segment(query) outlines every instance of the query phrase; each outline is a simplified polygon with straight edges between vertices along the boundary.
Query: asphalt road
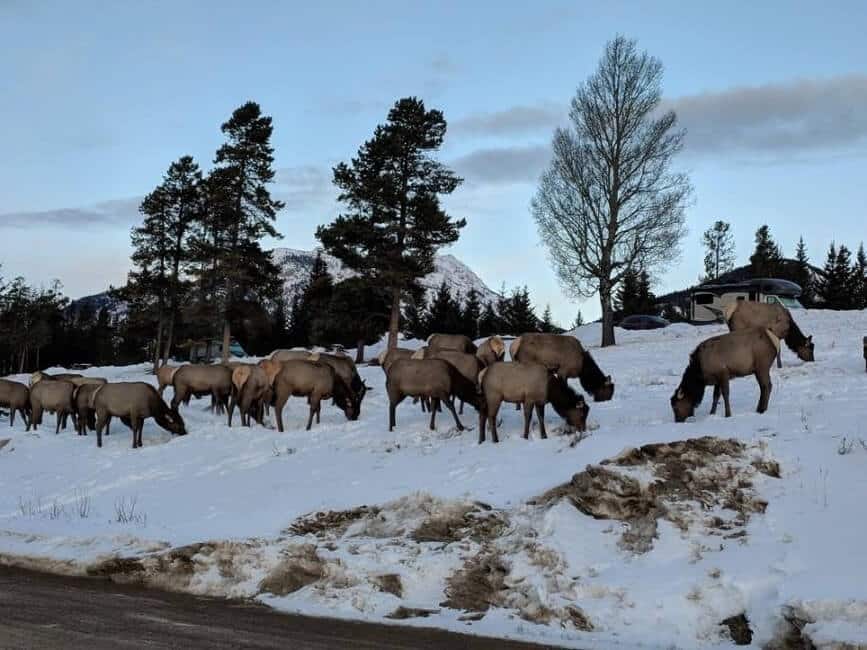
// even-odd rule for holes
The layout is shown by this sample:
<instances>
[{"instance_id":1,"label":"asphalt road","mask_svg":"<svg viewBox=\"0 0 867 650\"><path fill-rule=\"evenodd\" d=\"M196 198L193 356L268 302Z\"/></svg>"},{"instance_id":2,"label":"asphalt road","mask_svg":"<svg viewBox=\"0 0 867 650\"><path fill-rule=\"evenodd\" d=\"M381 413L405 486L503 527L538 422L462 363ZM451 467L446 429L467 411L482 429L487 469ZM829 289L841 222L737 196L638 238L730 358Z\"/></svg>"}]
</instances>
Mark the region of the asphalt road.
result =
<instances>
[{"instance_id":1,"label":"asphalt road","mask_svg":"<svg viewBox=\"0 0 867 650\"><path fill-rule=\"evenodd\" d=\"M279 648L304 649L351 648L355 650L390 648L422 649L539 650L542 646L456 634L430 629L370 624L279 614L263 606L244 602L202 598L118 585L104 580L62 577L0 567L0 650L39 648L44 649L194 648L222 649L233 648Z\"/></svg>"}]
</instances>

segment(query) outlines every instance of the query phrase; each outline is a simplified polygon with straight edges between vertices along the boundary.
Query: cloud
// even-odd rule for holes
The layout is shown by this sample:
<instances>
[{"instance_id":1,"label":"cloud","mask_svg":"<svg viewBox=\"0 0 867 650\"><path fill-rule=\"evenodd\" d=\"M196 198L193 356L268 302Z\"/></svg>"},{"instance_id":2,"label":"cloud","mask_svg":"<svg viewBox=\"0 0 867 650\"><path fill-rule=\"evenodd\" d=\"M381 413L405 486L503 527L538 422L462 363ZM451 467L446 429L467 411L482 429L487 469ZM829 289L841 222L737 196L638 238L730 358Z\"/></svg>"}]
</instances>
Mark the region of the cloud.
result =
<instances>
[{"instance_id":1,"label":"cloud","mask_svg":"<svg viewBox=\"0 0 867 650\"><path fill-rule=\"evenodd\" d=\"M101 202L91 206L79 208L63 208L40 211L25 211L0 214L0 228L7 227L18 228L59 227L79 228L84 227L130 225L137 222L141 218L138 210L142 197L131 198Z\"/></svg>"},{"instance_id":2,"label":"cloud","mask_svg":"<svg viewBox=\"0 0 867 650\"><path fill-rule=\"evenodd\" d=\"M862 109L867 103L867 75L850 75L821 79L809 79L747 87L743 86L720 91L686 96L664 102L666 108L673 108L687 131L686 147L691 153L710 154L725 151L736 151L769 154L784 152L828 151L846 149L867 139L867 113Z\"/></svg>"},{"instance_id":3,"label":"cloud","mask_svg":"<svg viewBox=\"0 0 867 650\"><path fill-rule=\"evenodd\" d=\"M525 182L535 182L547 164L550 157L550 147L546 144L531 144L529 145L480 149L455 159L451 163L457 173L465 178L468 183L482 183L503 184Z\"/></svg>"},{"instance_id":4,"label":"cloud","mask_svg":"<svg viewBox=\"0 0 867 650\"><path fill-rule=\"evenodd\" d=\"M565 124L567 117L566 106L553 102L534 105L516 106L502 111L472 114L453 122L449 128L450 134L462 136L502 136L519 135L531 133L551 133L558 125Z\"/></svg>"}]
</instances>

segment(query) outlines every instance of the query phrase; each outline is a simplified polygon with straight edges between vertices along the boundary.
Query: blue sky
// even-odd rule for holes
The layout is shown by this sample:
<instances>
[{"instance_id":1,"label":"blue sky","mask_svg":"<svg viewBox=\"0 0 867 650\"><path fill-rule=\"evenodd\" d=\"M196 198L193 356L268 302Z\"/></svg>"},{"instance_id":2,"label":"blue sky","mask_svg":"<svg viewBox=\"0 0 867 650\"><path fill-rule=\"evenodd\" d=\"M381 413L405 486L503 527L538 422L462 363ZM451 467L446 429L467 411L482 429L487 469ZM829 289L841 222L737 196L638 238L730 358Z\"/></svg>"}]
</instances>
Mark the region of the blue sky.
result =
<instances>
[{"instance_id":1,"label":"blue sky","mask_svg":"<svg viewBox=\"0 0 867 650\"><path fill-rule=\"evenodd\" d=\"M658 293L695 281L703 265L699 234L717 217L733 222L739 261L747 261L755 229L766 221L788 254L802 234L816 263L832 239L856 246L865 234L867 151L867 2L763 3L608 2L604 3L414 2L156 2L40 2L0 0L0 261L4 277L22 275L34 283L60 278L73 298L122 282L128 269L129 229L137 219L137 205L175 158L190 153L207 169L222 138L218 128L235 107L252 98L274 117L277 178L273 191L288 204L277 221L284 247L312 248L315 225L332 220L338 209L330 182L330 166L352 156L397 98L415 94L445 113L450 126L441 156L467 179L446 205L469 222L459 243L448 250L472 266L492 288L527 284L540 310L549 302L558 320L568 324L579 307L565 299L547 262L528 209L554 127L566 124L566 108L578 84L594 70L606 41L620 32L665 63L664 95L689 132L678 166L690 172L695 189L682 256L658 277ZM580 306L587 316L599 314L593 300Z\"/></svg>"}]
</instances>

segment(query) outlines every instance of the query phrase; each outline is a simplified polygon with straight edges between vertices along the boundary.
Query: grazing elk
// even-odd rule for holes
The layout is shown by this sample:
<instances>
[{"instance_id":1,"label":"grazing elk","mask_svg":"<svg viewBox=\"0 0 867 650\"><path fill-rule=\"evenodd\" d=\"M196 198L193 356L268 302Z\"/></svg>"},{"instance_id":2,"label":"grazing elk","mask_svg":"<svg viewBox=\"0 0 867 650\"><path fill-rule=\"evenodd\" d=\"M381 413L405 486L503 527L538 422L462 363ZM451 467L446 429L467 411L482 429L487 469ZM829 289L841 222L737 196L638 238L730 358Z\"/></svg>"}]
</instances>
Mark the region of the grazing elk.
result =
<instances>
[{"instance_id":1,"label":"grazing elk","mask_svg":"<svg viewBox=\"0 0 867 650\"><path fill-rule=\"evenodd\" d=\"M75 425L74 407L72 399L72 394L75 387L67 381L60 381L48 380L43 377L37 379L30 389L30 402L31 416L27 428L28 432L32 426L35 431L42 422L43 411L56 412L56 433L60 432L61 424L65 429L68 416L73 413L73 421Z\"/></svg>"},{"instance_id":2,"label":"grazing elk","mask_svg":"<svg viewBox=\"0 0 867 650\"><path fill-rule=\"evenodd\" d=\"M96 414L97 447L102 447L102 431L107 428L112 417L119 417L133 432L133 449L143 447L142 434L145 419L153 418L159 426L174 434L183 435L187 434L182 417L174 410L169 408L152 385L142 382L119 382L98 387L91 398L91 406Z\"/></svg>"},{"instance_id":3,"label":"grazing elk","mask_svg":"<svg viewBox=\"0 0 867 650\"><path fill-rule=\"evenodd\" d=\"M332 398L335 405L342 409L348 420L358 420L359 400L350 387L330 365L318 361L290 360L281 363L279 370L273 380L274 401L278 431L283 432L282 411L290 396L308 397L309 415L306 429L310 430L315 413L318 424L321 412L321 400ZM267 367L273 371L273 366Z\"/></svg>"},{"instance_id":4,"label":"grazing elk","mask_svg":"<svg viewBox=\"0 0 867 650\"><path fill-rule=\"evenodd\" d=\"M612 399L614 392L614 384L609 376L605 376L589 352L584 350L580 342L573 336L545 333L526 333L516 338L510 345L510 353L512 361L541 364L564 379L577 377L585 391L593 395L594 401L600 402Z\"/></svg>"},{"instance_id":5,"label":"grazing elk","mask_svg":"<svg viewBox=\"0 0 867 650\"><path fill-rule=\"evenodd\" d=\"M499 336L495 335L489 338L480 345L476 353L477 356L484 366L489 366L496 362L504 360L506 348L505 344Z\"/></svg>"},{"instance_id":6,"label":"grazing elk","mask_svg":"<svg viewBox=\"0 0 867 650\"><path fill-rule=\"evenodd\" d=\"M547 438L544 420L544 408L547 403L572 427L582 432L586 430L586 419L589 412L589 407L582 396L578 395L568 384L565 378L554 375L541 364L516 362L498 362L481 371L479 379L482 402L479 419L480 426L479 443L485 442L485 421L490 422L493 442L498 442L497 416L502 402L514 403L523 405L524 421L524 438L528 439L533 410L535 406L542 439Z\"/></svg>"},{"instance_id":7,"label":"grazing elk","mask_svg":"<svg viewBox=\"0 0 867 650\"><path fill-rule=\"evenodd\" d=\"M311 356L312 352L307 350L276 350L270 354L268 358L273 361L280 362L294 360L309 360Z\"/></svg>"},{"instance_id":8,"label":"grazing elk","mask_svg":"<svg viewBox=\"0 0 867 650\"><path fill-rule=\"evenodd\" d=\"M268 375L263 367L258 365L241 365L234 370L232 374L233 389L228 411L228 426L232 426L233 413L236 405L239 407L242 426L251 426L249 421L251 413L258 423L262 426L265 405L270 403L272 391Z\"/></svg>"},{"instance_id":9,"label":"grazing elk","mask_svg":"<svg viewBox=\"0 0 867 650\"><path fill-rule=\"evenodd\" d=\"M20 413L24 421L25 425L28 425L30 410L30 392L27 386L21 383L4 379L0 379L0 406L10 409L9 410L10 427L14 425L16 411Z\"/></svg>"},{"instance_id":10,"label":"grazing elk","mask_svg":"<svg viewBox=\"0 0 867 650\"><path fill-rule=\"evenodd\" d=\"M361 378L353 361L349 356L326 353L319 353L317 360L327 364L332 367L335 371L350 388L357 399L357 403L358 411L356 415L360 417L360 411L361 403L366 393L369 389Z\"/></svg>"},{"instance_id":11,"label":"grazing elk","mask_svg":"<svg viewBox=\"0 0 867 650\"><path fill-rule=\"evenodd\" d=\"M212 399L211 410L221 414L228 405L228 400L232 391L232 370L221 364L214 365L189 365L181 366L175 373L172 381L174 389L174 393L171 403L172 410L177 411L180 403L188 404L191 396L199 397L210 395Z\"/></svg>"},{"instance_id":12,"label":"grazing elk","mask_svg":"<svg viewBox=\"0 0 867 650\"><path fill-rule=\"evenodd\" d=\"M720 395L724 398L725 416L730 418L729 379L754 375L760 387L760 397L757 408L757 413L764 413L767 408L772 388L770 369L780 349L780 340L771 329L751 328L713 337L699 344L691 354L689 364L684 372L680 385L670 400L676 422L683 422L689 417L694 415L696 407L701 403L707 385L714 385L713 403L710 413L715 414Z\"/></svg>"},{"instance_id":13,"label":"grazing elk","mask_svg":"<svg viewBox=\"0 0 867 650\"><path fill-rule=\"evenodd\" d=\"M724 311L725 320L731 332L752 328L770 329L777 338L784 340L786 344L804 362L814 362L814 344L811 336L805 336L794 320L790 311L781 305L746 301L739 301L727 306ZM778 368L782 367L781 355L776 358Z\"/></svg>"},{"instance_id":14,"label":"grazing elk","mask_svg":"<svg viewBox=\"0 0 867 650\"><path fill-rule=\"evenodd\" d=\"M484 367L483 363L476 355L452 350L439 350L431 353L427 358L441 359L451 364L469 381L475 385L480 372ZM463 415L464 400L460 400L459 410L459 414Z\"/></svg>"},{"instance_id":15,"label":"grazing elk","mask_svg":"<svg viewBox=\"0 0 867 650\"><path fill-rule=\"evenodd\" d=\"M453 397L456 397L478 408L479 400L475 382L466 378L451 364L441 359L411 359L399 359L392 364L387 376L386 387L389 400L389 431L393 431L397 406L408 396L429 400L431 413L430 428L434 431L436 414L440 403L444 403L453 416L458 430L465 430L454 407Z\"/></svg>"},{"instance_id":16,"label":"grazing elk","mask_svg":"<svg viewBox=\"0 0 867 650\"><path fill-rule=\"evenodd\" d=\"M78 435L87 435L88 429L96 431L96 419L95 412L93 408L93 394L104 384L96 383L89 383L80 385L75 387L72 397L76 415L77 416L76 427ZM110 432L106 430L106 436Z\"/></svg>"},{"instance_id":17,"label":"grazing elk","mask_svg":"<svg viewBox=\"0 0 867 650\"><path fill-rule=\"evenodd\" d=\"M377 357L379 364L383 370L383 372L387 375L390 367L396 360L401 359L410 358L414 354L414 350L403 348L386 348Z\"/></svg>"},{"instance_id":18,"label":"grazing elk","mask_svg":"<svg viewBox=\"0 0 867 650\"><path fill-rule=\"evenodd\" d=\"M477 348L471 339L467 336L456 334L431 334L427 340L427 345L432 351L449 350L454 350L474 354L477 352Z\"/></svg>"}]
</instances>

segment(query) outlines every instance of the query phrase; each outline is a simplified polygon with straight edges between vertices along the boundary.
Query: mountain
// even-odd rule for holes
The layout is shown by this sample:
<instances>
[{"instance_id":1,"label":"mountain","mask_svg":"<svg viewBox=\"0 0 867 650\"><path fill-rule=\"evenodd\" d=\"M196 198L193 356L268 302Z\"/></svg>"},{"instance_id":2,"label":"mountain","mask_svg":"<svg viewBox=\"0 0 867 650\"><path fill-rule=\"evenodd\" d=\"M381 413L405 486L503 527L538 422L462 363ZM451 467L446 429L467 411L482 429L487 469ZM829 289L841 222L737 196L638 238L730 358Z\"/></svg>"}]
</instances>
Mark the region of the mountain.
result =
<instances>
[{"instance_id":1,"label":"mountain","mask_svg":"<svg viewBox=\"0 0 867 650\"><path fill-rule=\"evenodd\" d=\"M436 255L434 272L424 277L420 283L426 290L429 299L444 280L454 295L465 296L470 288L475 288L483 303L495 301L500 295L489 288L469 267L452 255ZM287 305L291 304L292 298L302 288L308 277L319 249L309 250L278 248L272 252L274 262L280 267L284 286L284 296ZM327 254L321 253L332 277L337 282L358 275L349 269L345 268L340 260Z\"/></svg>"},{"instance_id":2,"label":"mountain","mask_svg":"<svg viewBox=\"0 0 867 650\"><path fill-rule=\"evenodd\" d=\"M465 264L452 255L447 254L435 256L435 271L422 279L420 283L426 290L429 299L444 280L453 293L465 296L470 288L475 288L483 303L495 301L500 295L492 290ZM287 248L277 248L272 251L273 260L281 270L286 306L290 305L294 295L300 291L309 276L318 250L303 250ZM77 314L83 309L92 309L95 313L105 306L111 315L120 319L124 319L127 309L126 304L112 298L107 291L71 301L69 310ZM323 253L323 258L336 283L356 275L353 271L344 267L339 259Z\"/></svg>"}]
</instances>

